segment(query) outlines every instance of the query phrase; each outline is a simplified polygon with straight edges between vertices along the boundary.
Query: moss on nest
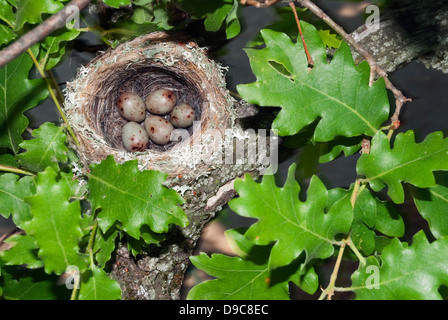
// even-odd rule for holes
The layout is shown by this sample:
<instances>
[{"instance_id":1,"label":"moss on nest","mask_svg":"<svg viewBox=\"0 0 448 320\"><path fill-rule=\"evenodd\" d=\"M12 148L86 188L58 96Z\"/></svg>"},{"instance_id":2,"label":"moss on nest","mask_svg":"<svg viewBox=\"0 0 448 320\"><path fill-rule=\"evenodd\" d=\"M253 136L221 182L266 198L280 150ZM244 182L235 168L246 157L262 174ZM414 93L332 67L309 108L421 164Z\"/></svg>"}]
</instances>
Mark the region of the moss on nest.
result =
<instances>
[{"instance_id":1,"label":"moss on nest","mask_svg":"<svg viewBox=\"0 0 448 320\"><path fill-rule=\"evenodd\" d=\"M215 145L201 146L201 141L210 140L203 136L212 129L220 132L222 137L226 137L225 130L233 127L235 122L234 107L235 101L227 92L222 72L223 68L207 57L205 51L193 43L184 41L181 37L161 32L156 32L134 39L104 53L79 70L78 75L66 88L66 101L64 111L80 142L80 146L73 146L83 164L88 165L99 162L111 154L119 162L138 159L141 169L152 169L165 172L172 176L182 175L197 176L209 170L212 165L209 160L210 156L214 149L221 152L224 141L216 141ZM137 93L144 99L151 93L160 88L166 88L174 91L179 102L185 102L194 107L196 116L200 123L188 129L189 137L179 143L173 142L163 146L151 144L145 152L130 153L125 150L121 141L121 129L127 121L119 115L116 105L117 98L120 94L128 91ZM201 161L203 156L206 161Z\"/></svg>"}]
</instances>

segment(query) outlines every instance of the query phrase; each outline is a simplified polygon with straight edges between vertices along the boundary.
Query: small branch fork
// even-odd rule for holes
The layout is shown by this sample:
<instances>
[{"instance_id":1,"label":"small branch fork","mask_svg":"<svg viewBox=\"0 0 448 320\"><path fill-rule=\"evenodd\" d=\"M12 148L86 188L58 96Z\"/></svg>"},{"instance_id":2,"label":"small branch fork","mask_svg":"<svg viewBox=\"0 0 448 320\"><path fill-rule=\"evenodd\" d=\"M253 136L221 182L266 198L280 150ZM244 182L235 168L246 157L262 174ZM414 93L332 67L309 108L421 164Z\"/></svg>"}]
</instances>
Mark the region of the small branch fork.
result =
<instances>
[{"instance_id":1,"label":"small branch fork","mask_svg":"<svg viewBox=\"0 0 448 320\"><path fill-rule=\"evenodd\" d=\"M403 105L413 100L405 97L401 91L394 86L388 78L387 73L380 67L367 50L360 45L341 27L316 5L311 0L297 0L298 3L311 11L320 18L344 39L349 44L364 57L364 58L369 64L371 69L369 83L369 87L374 83L375 73L384 78L386 86L393 94L395 98L396 109L391 118L391 123L390 130L396 130L400 125L399 116Z\"/></svg>"},{"instance_id":2,"label":"small branch fork","mask_svg":"<svg viewBox=\"0 0 448 320\"><path fill-rule=\"evenodd\" d=\"M264 2L260 2L257 0L240 0L240 3L243 5L249 5L257 7L257 8L266 7L272 6L274 4L280 1L281 0L265 0Z\"/></svg>"},{"instance_id":3,"label":"small branch fork","mask_svg":"<svg viewBox=\"0 0 448 320\"><path fill-rule=\"evenodd\" d=\"M67 6L24 35L0 52L0 67L5 65L26 51L31 47L45 38L55 31L62 28L66 25L66 20L70 17L71 13L66 10L67 7L75 5L81 10L89 4L92 0L72 0Z\"/></svg>"},{"instance_id":4,"label":"small branch fork","mask_svg":"<svg viewBox=\"0 0 448 320\"><path fill-rule=\"evenodd\" d=\"M308 9L330 26L334 30L350 45L363 56L365 60L369 63L371 69L370 73L369 86L373 85L376 74L384 78L386 86L394 95L396 102L396 108L394 113L391 118L391 123L388 137L400 126L399 116L403 105L413 100L405 97L402 92L391 83L386 72L378 65L369 52L360 45L325 13L310 0L297 0L302 6ZM358 250L349 236L341 242L339 252L327 288L323 289L321 294L319 300L327 299L330 300L336 291L352 291L352 288L341 288L335 287L335 285L345 248L347 244L359 260L362 266L366 266L366 260ZM304 39L294 3L293 1L283 0L283 2L287 2L293 10L295 18L308 60L310 66L313 66L313 62L310 56ZM366 187L362 179L357 179L354 186L350 200L353 210L358 196ZM257 7L267 7L279 1L271 1L267 0L262 4L254 0L240 0L241 4L253 5ZM370 153L370 141L364 139L361 153Z\"/></svg>"},{"instance_id":5,"label":"small branch fork","mask_svg":"<svg viewBox=\"0 0 448 320\"><path fill-rule=\"evenodd\" d=\"M370 73L369 86L373 85L376 74L384 79L386 87L393 93L396 107L394 113L390 119L391 123L389 127L391 131L389 135L400 126L400 122L399 118L401 110L404 104L412 101L412 99L405 97L403 93L391 83L385 70L380 67L370 53L353 39L350 35L345 32L345 30L334 21L319 7L310 0L295 0L302 6L308 9L321 19L337 33L360 54L362 55L369 64L371 69ZM257 0L240 0L241 5L252 5L258 8L263 7L269 7L281 0L265 0L262 4ZM303 44L305 42L300 31L300 27L294 5L294 1L286 0L282 0L282 2L287 2L293 9L302 39ZM310 57L307 52L308 61L310 62Z\"/></svg>"}]
</instances>

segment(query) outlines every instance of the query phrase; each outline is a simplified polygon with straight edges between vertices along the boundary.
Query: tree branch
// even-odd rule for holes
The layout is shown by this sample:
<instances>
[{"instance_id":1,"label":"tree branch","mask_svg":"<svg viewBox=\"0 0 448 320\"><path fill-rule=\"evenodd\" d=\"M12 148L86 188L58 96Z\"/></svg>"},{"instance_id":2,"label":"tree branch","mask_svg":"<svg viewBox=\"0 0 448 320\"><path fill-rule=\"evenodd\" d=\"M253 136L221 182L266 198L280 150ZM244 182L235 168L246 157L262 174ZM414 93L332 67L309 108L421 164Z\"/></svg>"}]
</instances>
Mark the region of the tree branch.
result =
<instances>
[{"instance_id":1,"label":"tree branch","mask_svg":"<svg viewBox=\"0 0 448 320\"><path fill-rule=\"evenodd\" d=\"M281 0L265 0L263 1L265 2L259 2L263 0L240 0L240 3L243 5L249 5L254 6L258 8L263 7L267 7L271 6L276 3L280 1Z\"/></svg>"},{"instance_id":2,"label":"tree branch","mask_svg":"<svg viewBox=\"0 0 448 320\"><path fill-rule=\"evenodd\" d=\"M69 11L67 12L66 8L70 6L76 6L80 11L89 4L92 0L71 0L66 7L24 35L0 52L0 67L5 65L23 53L31 47L45 38L55 31L62 28L66 25L66 20L73 14Z\"/></svg>"},{"instance_id":3,"label":"tree branch","mask_svg":"<svg viewBox=\"0 0 448 320\"><path fill-rule=\"evenodd\" d=\"M336 32L350 45L369 63L371 70L369 84L372 85L374 80L375 73L377 74L385 80L386 86L393 94L395 98L396 107L393 115L391 118L391 129L397 129L399 125L399 116L402 106L407 102L413 101L412 99L406 98L400 90L394 86L388 78L387 72L382 68L378 64L369 52L357 42L356 42L352 36L345 32L345 30L335 22L321 9L310 0L297 0L301 5L311 11L320 18Z\"/></svg>"}]
</instances>

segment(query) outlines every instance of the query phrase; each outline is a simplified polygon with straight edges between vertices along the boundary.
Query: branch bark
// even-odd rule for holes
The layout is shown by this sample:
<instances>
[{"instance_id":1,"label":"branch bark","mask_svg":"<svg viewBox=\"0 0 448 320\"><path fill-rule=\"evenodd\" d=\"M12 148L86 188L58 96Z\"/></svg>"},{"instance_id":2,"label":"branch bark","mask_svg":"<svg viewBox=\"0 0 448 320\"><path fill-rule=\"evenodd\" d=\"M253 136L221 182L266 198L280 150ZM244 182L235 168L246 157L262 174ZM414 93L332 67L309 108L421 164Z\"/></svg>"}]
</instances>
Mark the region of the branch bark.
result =
<instances>
[{"instance_id":1,"label":"branch bark","mask_svg":"<svg viewBox=\"0 0 448 320\"><path fill-rule=\"evenodd\" d=\"M72 0L67 6L24 35L0 52L0 67L5 65L23 53L28 49L45 38L55 31L62 28L66 25L66 20L70 17L72 13L66 10L69 6L76 6L80 11L88 5L92 0Z\"/></svg>"},{"instance_id":2,"label":"branch bark","mask_svg":"<svg viewBox=\"0 0 448 320\"><path fill-rule=\"evenodd\" d=\"M189 259L200 237L204 227L227 202L235 196L233 185L235 179L249 173L256 179L264 172L259 164L246 164L242 165L224 164L193 181L169 181L166 187L187 186L192 188L184 193L186 204L182 207L189 217L189 226L183 229L179 228L174 229L169 233L165 242L143 251L136 257L131 256L125 242L119 245L115 262L110 275L119 282L122 289L122 298L126 300L179 300L184 276L189 264Z\"/></svg>"}]
</instances>

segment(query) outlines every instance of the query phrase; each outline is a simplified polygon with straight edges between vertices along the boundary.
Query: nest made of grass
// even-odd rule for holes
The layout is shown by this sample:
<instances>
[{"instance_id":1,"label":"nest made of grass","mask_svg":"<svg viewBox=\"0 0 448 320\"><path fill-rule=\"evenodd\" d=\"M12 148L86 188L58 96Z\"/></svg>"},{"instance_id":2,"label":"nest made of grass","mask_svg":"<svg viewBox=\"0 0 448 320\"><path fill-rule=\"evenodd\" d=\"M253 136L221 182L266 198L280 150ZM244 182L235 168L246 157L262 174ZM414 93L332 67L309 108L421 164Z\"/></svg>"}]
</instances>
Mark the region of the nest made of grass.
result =
<instances>
[{"instance_id":1,"label":"nest made of grass","mask_svg":"<svg viewBox=\"0 0 448 320\"><path fill-rule=\"evenodd\" d=\"M141 168L160 170L171 175L188 174L197 169L199 174L209 169L211 163L203 164L200 157L209 158L214 149L219 153L223 142L207 139L206 135L217 130L224 137L226 130L234 125L234 102L226 90L222 67L207 57L205 50L199 47L194 43L186 41L181 37L161 32L156 32L132 40L104 53L79 70L77 77L67 85L64 111L80 144L74 147L83 165L97 163L112 154L118 162L137 159ZM188 137L180 142L175 141L163 146L153 143L143 152L127 152L121 143L121 129L127 122L119 113L115 103L122 92L135 92L144 99L153 92L162 88L169 89L176 94L177 101L190 104L194 109L197 123L188 129ZM210 140L213 144L205 146L201 142Z\"/></svg>"}]
</instances>

